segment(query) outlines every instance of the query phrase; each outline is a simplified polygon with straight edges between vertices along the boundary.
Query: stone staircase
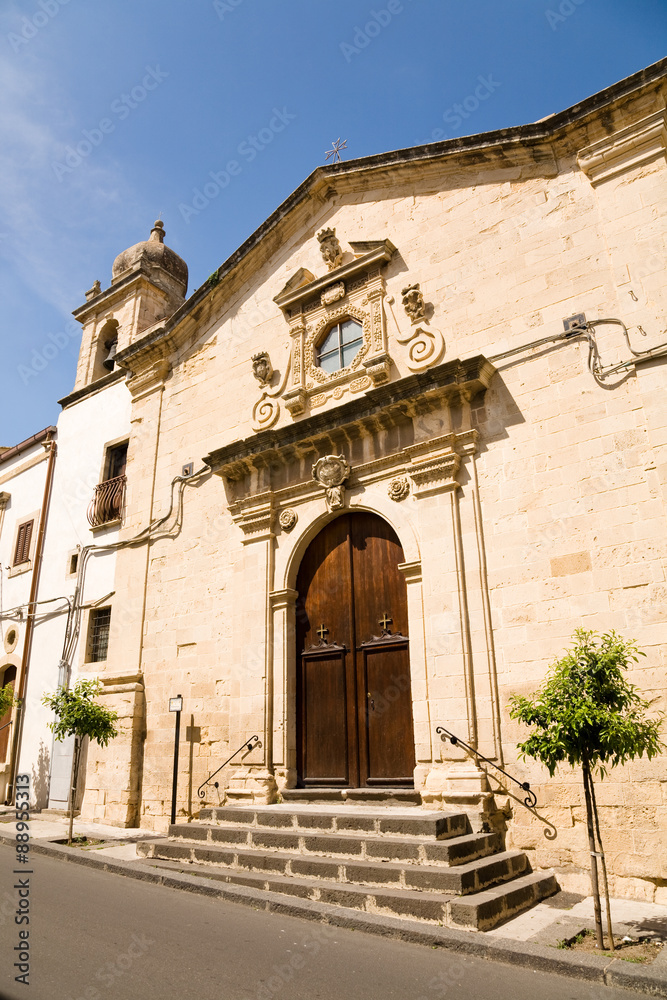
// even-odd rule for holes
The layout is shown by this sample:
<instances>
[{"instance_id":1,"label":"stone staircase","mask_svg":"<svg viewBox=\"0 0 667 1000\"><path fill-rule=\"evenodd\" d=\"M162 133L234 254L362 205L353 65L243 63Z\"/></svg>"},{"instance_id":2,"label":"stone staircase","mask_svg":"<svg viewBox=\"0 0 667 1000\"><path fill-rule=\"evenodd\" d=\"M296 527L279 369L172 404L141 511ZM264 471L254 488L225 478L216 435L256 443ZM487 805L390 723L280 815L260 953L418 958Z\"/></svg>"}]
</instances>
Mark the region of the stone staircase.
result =
<instances>
[{"instance_id":1,"label":"stone staircase","mask_svg":"<svg viewBox=\"0 0 667 1000\"><path fill-rule=\"evenodd\" d=\"M138 842L137 851L148 863L267 892L285 894L324 904L472 930L488 930L559 890L552 872L532 872L524 851L505 851L500 833L472 833L467 814L435 812L412 808L288 804L274 806L203 808L198 821L170 826L168 839Z\"/></svg>"}]
</instances>

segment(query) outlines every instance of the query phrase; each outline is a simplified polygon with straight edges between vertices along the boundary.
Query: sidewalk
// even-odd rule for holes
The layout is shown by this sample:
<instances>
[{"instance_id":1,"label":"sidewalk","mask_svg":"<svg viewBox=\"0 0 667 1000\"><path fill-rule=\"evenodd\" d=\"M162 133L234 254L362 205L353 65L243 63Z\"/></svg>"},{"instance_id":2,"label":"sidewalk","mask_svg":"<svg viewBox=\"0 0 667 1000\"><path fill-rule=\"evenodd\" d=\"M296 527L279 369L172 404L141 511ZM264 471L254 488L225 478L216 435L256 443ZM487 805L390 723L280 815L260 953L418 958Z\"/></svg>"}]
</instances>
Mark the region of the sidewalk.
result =
<instances>
[{"instance_id":1,"label":"sidewalk","mask_svg":"<svg viewBox=\"0 0 667 1000\"><path fill-rule=\"evenodd\" d=\"M163 838L163 834L136 828L123 828L74 820L74 837L89 839L86 845L66 847L68 820L64 817L35 814L30 819L31 851L36 854L42 853L71 862L98 867L118 874L309 919L437 947L442 947L547 971L667 998L667 947L650 963L642 964L612 956L570 950L562 946L563 940L570 940L583 930L594 928L593 898L563 891L489 932L456 930L429 923L323 905L317 902L228 884L197 873L196 867L174 862L157 862L137 857L137 842ZM667 906L625 899L611 899L614 934L619 942L623 937L648 937L667 945ZM14 807L0 807L0 843L13 844L15 835Z\"/></svg>"}]
</instances>

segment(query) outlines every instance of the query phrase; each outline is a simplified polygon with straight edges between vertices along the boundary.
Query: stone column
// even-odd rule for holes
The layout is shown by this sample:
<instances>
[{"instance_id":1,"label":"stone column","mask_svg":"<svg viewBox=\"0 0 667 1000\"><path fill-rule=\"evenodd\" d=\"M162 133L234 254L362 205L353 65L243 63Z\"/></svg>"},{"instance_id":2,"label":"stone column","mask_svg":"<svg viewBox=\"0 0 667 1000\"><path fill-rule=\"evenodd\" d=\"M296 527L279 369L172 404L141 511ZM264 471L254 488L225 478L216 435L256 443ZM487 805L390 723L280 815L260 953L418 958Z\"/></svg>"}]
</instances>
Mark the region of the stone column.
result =
<instances>
[{"instance_id":1,"label":"stone column","mask_svg":"<svg viewBox=\"0 0 667 1000\"><path fill-rule=\"evenodd\" d=\"M296 662L295 631L295 608L298 592L292 588L270 592L270 599L273 619L273 767L278 789L296 787L296 744L295 721L288 708L295 703L295 673L292 665Z\"/></svg>"},{"instance_id":2,"label":"stone column","mask_svg":"<svg viewBox=\"0 0 667 1000\"><path fill-rule=\"evenodd\" d=\"M235 517L245 535L241 540L245 550L239 569L241 577L237 585L237 606L235 612L235 641L233 649L233 662L240 678L240 694L237 718L238 729L233 738L234 747L257 732L261 742L232 772L227 790L227 799L232 802L269 803L275 801L277 788L273 770L274 701L273 658L273 612L269 596L273 589L275 538L273 527L275 512L273 494L256 497Z\"/></svg>"}]
</instances>

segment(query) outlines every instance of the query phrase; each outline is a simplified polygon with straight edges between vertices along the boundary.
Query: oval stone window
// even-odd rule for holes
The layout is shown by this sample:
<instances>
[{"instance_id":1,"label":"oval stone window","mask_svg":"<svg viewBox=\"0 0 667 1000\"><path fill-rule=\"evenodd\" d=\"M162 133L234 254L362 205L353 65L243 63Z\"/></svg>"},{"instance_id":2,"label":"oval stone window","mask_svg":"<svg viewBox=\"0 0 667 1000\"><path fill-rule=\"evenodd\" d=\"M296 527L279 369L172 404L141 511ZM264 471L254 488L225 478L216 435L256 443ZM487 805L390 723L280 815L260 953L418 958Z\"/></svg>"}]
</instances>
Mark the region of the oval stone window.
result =
<instances>
[{"instance_id":1,"label":"oval stone window","mask_svg":"<svg viewBox=\"0 0 667 1000\"><path fill-rule=\"evenodd\" d=\"M324 372L331 374L349 366L357 355L363 344L363 329L361 324L354 320L346 319L331 328L318 348L316 363Z\"/></svg>"}]
</instances>

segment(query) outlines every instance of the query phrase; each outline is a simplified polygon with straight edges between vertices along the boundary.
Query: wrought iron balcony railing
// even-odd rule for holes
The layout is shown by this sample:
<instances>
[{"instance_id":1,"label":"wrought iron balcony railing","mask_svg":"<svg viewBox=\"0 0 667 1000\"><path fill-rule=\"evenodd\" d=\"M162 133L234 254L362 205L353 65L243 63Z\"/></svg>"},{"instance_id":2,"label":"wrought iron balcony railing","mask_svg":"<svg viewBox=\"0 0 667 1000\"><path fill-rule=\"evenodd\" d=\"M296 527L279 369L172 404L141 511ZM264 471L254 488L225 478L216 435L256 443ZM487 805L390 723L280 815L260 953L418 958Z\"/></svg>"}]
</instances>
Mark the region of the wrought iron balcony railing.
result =
<instances>
[{"instance_id":1,"label":"wrought iron balcony railing","mask_svg":"<svg viewBox=\"0 0 667 1000\"><path fill-rule=\"evenodd\" d=\"M92 527L100 526L120 519L123 512L125 497L126 475L121 475L103 482L96 486L93 498L88 508L87 517L89 522Z\"/></svg>"}]
</instances>

